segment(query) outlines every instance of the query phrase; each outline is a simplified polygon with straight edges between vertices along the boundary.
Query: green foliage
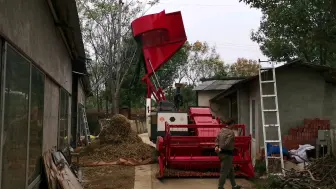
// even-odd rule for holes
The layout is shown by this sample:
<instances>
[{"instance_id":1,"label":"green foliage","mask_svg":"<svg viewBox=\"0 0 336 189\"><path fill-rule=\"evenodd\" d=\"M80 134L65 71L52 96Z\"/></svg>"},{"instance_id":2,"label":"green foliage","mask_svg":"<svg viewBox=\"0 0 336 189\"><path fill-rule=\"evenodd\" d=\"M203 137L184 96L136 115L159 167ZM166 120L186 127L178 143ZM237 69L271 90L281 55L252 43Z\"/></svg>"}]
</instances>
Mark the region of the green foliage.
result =
<instances>
[{"instance_id":1,"label":"green foliage","mask_svg":"<svg viewBox=\"0 0 336 189\"><path fill-rule=\"evenodd\" d=\"M260 64L255 60L249 60L245 58L238 58L236 62L234 64L230 65L230 69L229 74L231 76L237 77L241 77L252 76L257 75L260 67Z\"/></svg>"},{"instance_id":2,"label":"green foliage","mask_svg":"<svg viewBox=\"0 0 336 189\"><path fill-rule=\"evenodd\" d=\"M102 105L100 98L105 98L108 103L112 105L112 113L118 113L120 103L120 95L130 96L132 95L122 89L122 88L131 68L136 62L136 57L140 52L134 39L130 31L131 21L138 17L143 15L148 6L153 6L158 0L154 0L149 2L131 1L124 2L113 0L76 0L83 37L87 54L89 56L93 59L92 63L88 69L93 76L92 83L97 86L94 92L97 100L96 105Z\"/></svg>"},{"instance_id":3,"label":"green foliage","mask_svg":"<svg viewBox=\"0 0 336 189\"><path fill-rule=\"evenodd\" d=\"M186 85L180 89L181 94L183 97L183 104L181 108L182 109L187 109L189 105L190 106L195 106L196 104L196 93L197 92L193 91L194 86L192 85ZM166 91L166 97L168 101L174 102L174 98L175 92L176 89L174 87L170 86Z\"/></svg>"},{"instance_id":4,"label":"green foliage","mask_svg":"<svg viewBox=\"0 0 336 189\"><path fill-rule=\"evenodd\" d=\"M280 1L268 0L238 0L247 4L254 8L260 9L263 14L259 29L252 32L251 39L259 44L262 52L272 60L277 61L290 61L294 59L301 59L308 62L325 65L335 66L336 58L336 1L322 0L317 1L297 0Z\"/></svg>"},{"instance_id":5,"label":"green foliage","mask_svg":"<svg viewBox=\"0 0 336 189\"><path fill-rule=\"evenodd\" d=\"M179 72L187 64L188 60L189 51L186 44L164 65L157 73L157 75L160 82L161 87L165 90L175 82L176 78L178 78Z\"/></svg>"},{"instance_id":6,"label":"green foliage","mask_svg":"<svg viewBox=\"0 0 336 189\"><path fill-rule=\"evenodd\" d=\"M266 164L265 160L256 160L255 166L254 168L256 173L258 173L260 175L264 175L266 172Z\"/></svg>"},{"instance_id":7,"label":"green foliage","mask_svg":"<svg viewBox=\"0 0 336 189\"><path fill-rule=\"evenodd\" d=\"M276 189L280 188L281 185L282 187L282 182L278 176L270 176L272 175L269 176L265 179L261 180L263 179L254 180L255 188L258 189Z\"/></svg>"},{"instance_id":8,"label":"green foliage","mask_svg":"<svg viewBox=\"0 0 336 189\"><path fill-rule=\"evenodd\" d=\"M201 78L208 78L212 77L216 75L225 75L227 72L228 65L225 65L216 51L216 47L211 47L205 42L196 41L195 43L191 44L188 43L187 45L190 50L188 59L188 63L186 65L183 69L184 77L188 82L190 84L195 86L199 82Z\"/></svg>"}]
</instances>

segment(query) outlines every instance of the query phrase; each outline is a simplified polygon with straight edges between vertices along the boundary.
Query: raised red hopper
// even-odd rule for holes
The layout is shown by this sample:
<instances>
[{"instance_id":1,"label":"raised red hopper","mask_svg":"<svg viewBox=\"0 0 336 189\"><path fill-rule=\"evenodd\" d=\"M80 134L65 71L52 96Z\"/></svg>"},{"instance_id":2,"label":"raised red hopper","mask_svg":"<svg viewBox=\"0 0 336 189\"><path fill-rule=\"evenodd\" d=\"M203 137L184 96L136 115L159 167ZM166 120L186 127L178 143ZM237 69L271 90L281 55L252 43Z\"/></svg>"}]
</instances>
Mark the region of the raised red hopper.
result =
<instances>
[{"instance_id":1,"label":"raised red hopper","mask_svg":"<svg viewBox=\"0 0 336 189\"><path fill-rule=\"evenodd\" d=\"M147 96L153 94L157 101L165 100L165 98L161 88L155 88L151 82L150 77L178 51L183 46L187 39L185 32L181 14L181 12L175 12L166 14L164 10L161 12L156 14L152 14L141 17L133 21L131 25L132 25L133 35L137 41L141 42L144 57L145 61L146 74L143 78L143 81L147 84L148 88L148 92Z\"/></svg>"},{"instance_id":2,"label":"raised red hopper","mask_svg":"<svg viewBox=\"0 0 336 189\"><path fill-rule=\"evenodd\" d=\"M165 136L157 138L156 145L157 149L160 153L158 158L160 170L159 177L174 176L219 176L220 161L215 152L214 153L215 139L219 130L225 126L217 119L213 118L210 108L206 107L191 107L189 110L189 121L193 124L183 125L168 125L166 122L165 131ZM148 95L149 99L153 93L157 101L165 100L163 91L159 88L155 88L149 78L178 51L183 46L187 39L184 28L181 12L166 13L163 11L157 14L146 15L137 19L132 22L133 35L141 44L146 66L146 75L142 78L148 87ZM241 136L237 136L235 140L234 164L236 169L236 175L248 177L249 178L254 177L254 169L252 165L251 152L251 142L252 136L245 136L245 125L235 125L241 132ZM189 136L174 136L170 133L172 128L188 128ZM166 171L174 169L183 171L179 172Z\"/></svg>"}]
</instances>

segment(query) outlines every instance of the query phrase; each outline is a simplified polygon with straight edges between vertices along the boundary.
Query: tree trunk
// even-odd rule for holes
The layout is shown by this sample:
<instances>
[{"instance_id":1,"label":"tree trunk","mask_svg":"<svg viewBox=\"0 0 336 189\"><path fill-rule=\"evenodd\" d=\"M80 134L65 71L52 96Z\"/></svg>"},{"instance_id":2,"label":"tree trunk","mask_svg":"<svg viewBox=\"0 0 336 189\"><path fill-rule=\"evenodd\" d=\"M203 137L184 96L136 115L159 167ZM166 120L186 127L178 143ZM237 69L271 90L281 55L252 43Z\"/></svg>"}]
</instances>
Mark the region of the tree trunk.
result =
<instances>
[{"instance_id":1,"label":"tree trunk","mask_svg":"<svg viewBox=\"0 0 336 189\"><path fill-rule=\"evenodd\" d=\"M105 110L107 115L109 112L108 106L109 100L108 102L108 97L106 94L105 101Z\"/></svg>"},{"instance_id":2,"label":"tree trunk","mask_svg":"<svg viewBox=\"0 0 336 189\"><path fill-rule=\"evenodd\" d=\"M103 109L103 99L100 95L99 98L99 103L100 111L104 110Z\"/></svg>"},{"instance_id":3,"label":"tree trunk","mask_svg":"<svg viewBox=\"0 0 336 189\"><path fill-rule=\"evenodd\" d=\"M96 99L97 107L97 111L100 112L100 105L99 92L97 88L96 93Z\"/></svg>"},{"instance_id":4,"label":"tree trunk","mask_svg":"<svg viewBox=\"0 0 336 189\"><path fill-rule=\"evenodd\" d=\"M109 102L109 94L108 96L106 91L110 88L109 87L107 82L105 82L105 96L104 94L105 100L105 111L107 115L109 112L108 104Z\"/></svg>"},{"instance_id":5,"label":"tree trunk","mask_svg":"<svg viewBox=\"0 0 336 189\"><path fill-rule=\"evenodd\" d=\"M112 113L114 114L118 114L119 112L119 108L120 96L118 88L111 96L112 96Z\"/></svg>"}]
</instances>

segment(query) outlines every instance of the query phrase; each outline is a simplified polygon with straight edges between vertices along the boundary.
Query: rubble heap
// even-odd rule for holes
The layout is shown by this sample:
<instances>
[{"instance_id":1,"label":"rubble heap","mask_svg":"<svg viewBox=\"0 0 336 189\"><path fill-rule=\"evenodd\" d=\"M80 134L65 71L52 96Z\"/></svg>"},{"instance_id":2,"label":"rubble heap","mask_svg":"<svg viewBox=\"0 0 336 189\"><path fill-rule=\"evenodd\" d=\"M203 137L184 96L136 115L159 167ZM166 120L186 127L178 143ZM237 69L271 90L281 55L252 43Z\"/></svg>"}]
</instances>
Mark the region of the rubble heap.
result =
<instances>
[{"instance_id":1,"label":"rubble heap","mask_svg":"<svg viewBox=\"0 0 336 189\"><path fill-rule=\"evenodd\" d=\"M103 161L107 162L116 161L122 158L133 158L139 160L146 160L153 157L156 151L155 148L147 144L143 143L141 139L136 132L132 130L130 121L123 115L117 114L112 117L109 122L104 128L99 135L99 139L94 141L89 145L85 151L87 152L87 156L82 158L86 161Z\"/></svg>"},{"instance_id":2,"label":"rubble heap","mask_svg":"<svg viewBox=\"0 0 336 189\"><path fill-rule=\"evenodd\" d=\"M336 158L331 156L325 156L327 157L317 159L313 161L302 171L298 171L293 169L285 171L285 176L280 176L276 178L277 184L273 184L272 188L285 189L330 189L335 188L336 182Z\"/></svg>"}]
</instances>

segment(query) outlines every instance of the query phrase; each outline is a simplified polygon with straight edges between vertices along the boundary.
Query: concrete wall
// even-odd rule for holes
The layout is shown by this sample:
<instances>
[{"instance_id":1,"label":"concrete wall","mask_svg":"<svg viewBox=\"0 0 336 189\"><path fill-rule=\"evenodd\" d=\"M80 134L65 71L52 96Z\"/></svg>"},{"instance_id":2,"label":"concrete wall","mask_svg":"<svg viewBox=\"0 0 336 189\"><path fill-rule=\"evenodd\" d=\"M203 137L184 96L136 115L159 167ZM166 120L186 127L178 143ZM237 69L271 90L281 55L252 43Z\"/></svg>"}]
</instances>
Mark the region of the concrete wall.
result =
<instances>
[{"instance_id":1,"label":"concrete wall","mask_svg":"<svg viewBox=\"0 0 336 189\"><path fill-rule=\"evenodd\" d=\"M336 129L331 129L330 132L331 145L331 149L330 149L333 156L336 156Z\"/></svg>"},{"instance_id":2,"label":"concrete wall","mask_svg":"<svg viewBox=\"0 0 336 189\"><path fill-rule=\"evenodd\" d=\"M86 97L83 89L83 85L82 82L79 82L78 87L78 103L79 103L85 106Z\"/></svg>"},{"instance_id":3,"label":"concrete wall","mask_svg":"<svg viewBox=\"0 0 336 189\"><path fill-rule=\"evenodd\" d=\"M46 78L45 81L45 97L44 102L45 100L44 108L43 135L43 151L45 151L55 146L57 146L58 126L59 122L59 87L53 82L50 79Z\"/></svg>"},{"instance_id":4,"label":"concrete wall","mask_svg":"<svg viewBox=\"0 0 336 189\"><path fill-rule=\"evenodd\" d=\"M55 26L53 18L46 0L7 0L3 1L0 1L0 33L7 37L37 64L71 94L71 79L72 81L71 62L70 57L58 31Z\"/></svg>"},{"instance_id":5,"label":"concrete wall","mask_svg":"<svg viewBox=\"0 0 336 189\"><path fill-rule=\"evenodd\" d=\"M322 74L311 69L307 68L289 68L285 69L278 69L276 73L277 86L279 109L281 129L282 135L287 134L291 128L302 125L305 118L318 118L331 120L331 127L336 128L336 99L336 88L335 84L327 83ZM250 104L251 99L255 100L256 111L255 122L255 135L257 148L263 145L263 134L261 110L261 104L259 86L259 77L253 80L239 86L238 93L238 110L239 114L238 121L241 124L246 124L247 128L247 133L250 133L250 121L251 123L250 113L251 109ZM216 115L228 115L229 105L226 98L220 101L221 102L212 103L211 106ZM273 84L263 84L263 94L272 94L274 90ZM270 109L275 108L274 99L269 98L264 101L264 105L265 109ZM269 113L267 116L266 123L275 123L275 114ZM276 131L274 130L267 133L268 139L276 139Z\"/></svg>"},{"instance_id":6,"label":"concrete wall","mask_svg":"<svg viewBox=\"0 0 336 189\"><path fill-rule=\"evenodd\" d=\"M313 118L330 119L332 127L335 128L336 121L335 114L336 88L334 84L326 83L322 75L314 70L306 68L290 68L276 71L278 99L281 129L282 135L287 134L291 128L302 125L304 118ZM258 111L257 109L257 123L258 127L256 129L257 146L263 146L263 137L261 111L261 106L259 90L259 83L258 79L248 83L249 87L249 98L255 98ZM243 103L246 99L246 90L241 87L240 97L239 101L241 102L239 106L240 112L240 119L241 123L248 120L250 116L249 111L245 111L245 108L249 110L250 103ZM263 94L270 94L273 92L273 88L272 84L263 84ZM270 99L264 101L264 105L265 109L271 109L275 107L274 100ZM267 117L271 119L265 119L266 124L269 123L275 123L275 114L268 113ZM276 139L276 132L275 129L267 133L268 139Z\"/></svg>"},{"instance_id":7,"label":"concrete wall","mask_svg":"<svg viewBox=\"0 0 336 189\"><path fill-rule=\"evenodd\" d=\"M221 99L221 100L216 102L212 102L210 105L211 110L214 115L219 117L223 119L229 118L229 103L230 103L229 99L225 98Z\"/></svg>"},{"instance_id":8,"label":"concrete wall","mask_svg":"<svg viewBox=\"0 0 336 189\"><path fill-rule=\"evenodd\" d=\"M221 92L223 91L197 91L198 95L197 100L198 98L198 106L210 106L210 104L209 100L211 99Z\"/></svg>"},{"instance_id":9,"label":"concrete wall","mask_svg":"<svg viewBox=\"0 0 336 189\"><path fill-rule=\"evenodd\" d=\"M45 84L43 126L43 152L57 145L58 130L59 122L59 101L60 87L63 87L70 95L72 92L72 71L71 58L57 28L55 26L53 18L48 5L48 1L44 0L0 0L0 36L5 38L8 43L21 52L46 74ZM69 117L68 130L70 133L71 113L71 99L69 105ZM81 88L80 100L86 102Z\"/></svg>"},{"instance_id":10,"label":"concrete wall","mask_svg":"<svg viewBox=\"0 0 336 189\"><path fill-rule=\"evenodd\" d=\"M6 18L4 19L0 19L0 34L5 35L3 36L11 41L16 48L19 48L27 56L49 76L53 79L52 80L46 77L45 88L44 126L44 145L43 149L47 149L53 146L57 145L58 117L59 95L59 86L64 87L71 95L72 77L72 72L71 59L64 43L59 33L54 24L54 21L48 5L47 1L43 0L7 0L5 1L0 1L0 18ZM71 115L70 108L69 110L69 117Z\"/></svg>"}]
</instances>

